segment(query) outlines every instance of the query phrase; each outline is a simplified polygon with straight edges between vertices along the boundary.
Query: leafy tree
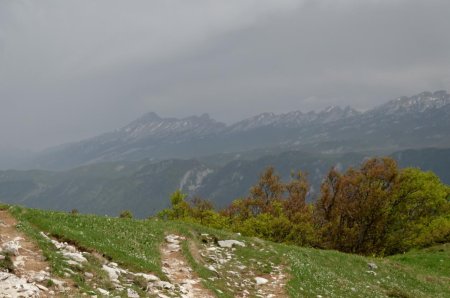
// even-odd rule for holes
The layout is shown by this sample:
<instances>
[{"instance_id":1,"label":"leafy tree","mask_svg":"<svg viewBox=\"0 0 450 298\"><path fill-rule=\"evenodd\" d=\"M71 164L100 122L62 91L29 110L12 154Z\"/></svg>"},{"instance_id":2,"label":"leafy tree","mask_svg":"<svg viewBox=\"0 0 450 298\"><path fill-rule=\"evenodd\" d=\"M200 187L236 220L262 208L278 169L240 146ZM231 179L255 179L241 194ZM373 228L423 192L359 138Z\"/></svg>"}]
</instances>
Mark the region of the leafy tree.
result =
<instances>
[{"instance_id":1,"label":"leafy tree","mask_svg":"<svg viewBox=\"0 0 450 298\"><path fill-rule=\"evenodd\" d=\"M275 200L279 200L285 191L285 187L281 180L280 176L276 173L273 167L268 167L261 175L256 185L251 188L250 193L250 197L254 200L262 202L265 210L263 211L267 211L271 202Z\"/></svg>"},{"instance_id":2,"label":"leafy tree","mask_svg":"<svg viewBox=\"0 0 450 298\"><path fill-rule=\"evenodd\" d=\"M389 158L373 158L364 162L359 170L350 168L345 174L338 174L335 169L331 170L322 184L322 194L316 205L316 219L321 232L322 246L348 252L361 253L373 253L381 250L389 211L391 193L396 182L398 171L395 161Z\"/></svg>"},{"instance_id":3,"label":"leafy tree","mask_svg":"<svg viewBox=\"0 0 450 298\"><path fill-rule=\"evenodd\" d=\"M295 174L291 172L291 179L284 187L287 193L287 198L284 203L284 210L285 214L289 219L293 220L298 213L303 213L307 212L306 197L308 193L309 189L309 184L307 180L307 175L300 171Z\"/></svg>"},{"instance_id":4,"label":"leafy tree","mask_svg":"<svg viewBox=\"0 0 450 298\"><path fill-rule=\"evenodd\" d=\"M179 189L172 193L170 197L171 208L162 210L162 211L158 213L158 217L165 219L181 219L185 218L189 216L191 210L189 204L184 199L188 196L187 195L183 193Z\"/></svg>"},{"instance_id":5,"label":"leafy tree","mask_svg":"<svg viewBox=\"0 0 450 298\"><path fill-rule=\"evenodd\" d=\"M206 219L212 215L213 209L213 205L211 202L201 198L197 196L195 196L191 201L191 211L193 218L200 220L200 224L204 224Z\"/></svg>"},{"instance_id":6,"label":"leafy tree","mask_svg":"<svg viewBox=\"0 0 450 298\"><path fill-rule=\"evenodd\" d=\"M408 168L401 171L398 184L393 194L388 222L387 226L386 253L391 254L400 252L404 252L413 247L421 247L430 245L437 242L444 242L450 240L450 188L440 182L439 178L433 172L425 172L412 168Z\"/></svg>"}]
</instances>

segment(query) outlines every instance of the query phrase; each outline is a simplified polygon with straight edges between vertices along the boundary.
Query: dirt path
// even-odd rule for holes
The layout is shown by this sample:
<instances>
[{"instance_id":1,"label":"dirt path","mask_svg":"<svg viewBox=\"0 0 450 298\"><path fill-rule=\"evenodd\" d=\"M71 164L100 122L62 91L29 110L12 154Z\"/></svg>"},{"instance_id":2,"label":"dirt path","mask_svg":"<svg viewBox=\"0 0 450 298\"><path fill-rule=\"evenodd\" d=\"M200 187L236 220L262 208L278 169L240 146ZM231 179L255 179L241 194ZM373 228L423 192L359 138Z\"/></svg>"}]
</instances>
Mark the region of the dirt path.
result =
<instances>
[{"instance_id":1,"label":"dirt path","mask_svg":"<svg viewBox=\"0 0 450 298\"><path fill-rule=\"evenodd\" d=\"M73 287L64 281L56 279L51 276L49 264L45 260L41 251L35 243L27 238L24 234L18 231L16 227L17 222L6 210L0 210L0 259L2 259L4 266L0 270L0 298L7 297L55 297L59 296L63 293L68 294L74 291ZM52 288L47 287L48 284L53 284Z\"/></svg>"},{"instance_id":2,"label":"dirt path","mask_svg":"<svg viewBox=\"0 0 450 298\"><path fill-rule=\"evenodd\" d=\"M173 287L173 290L177 290L181 297L203 297L201 298L215 297L211 292L203 287L201 283L201 279L197 277L187 263L181 251L180 242L186 238L176 235L167 235L165 238L165 242L161 249L161 254L163 267L163 271L170 280L170 284L166 285L169 287Z\"/></svg>"}]
</instances>

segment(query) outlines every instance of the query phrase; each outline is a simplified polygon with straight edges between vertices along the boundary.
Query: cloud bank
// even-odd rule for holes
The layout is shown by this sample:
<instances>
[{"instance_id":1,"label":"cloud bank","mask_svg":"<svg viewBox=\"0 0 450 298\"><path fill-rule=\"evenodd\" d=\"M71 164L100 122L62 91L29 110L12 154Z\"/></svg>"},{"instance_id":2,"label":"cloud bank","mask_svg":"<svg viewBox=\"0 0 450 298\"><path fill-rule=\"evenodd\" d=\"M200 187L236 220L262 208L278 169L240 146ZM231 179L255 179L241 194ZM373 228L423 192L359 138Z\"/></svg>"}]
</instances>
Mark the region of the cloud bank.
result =
<instances>
[{"instance_id":1,"label":"cloud bank","mask_svg":"<svg viewBox=\"0 0 450 298\"><path fill-rule=\"evenodd\" d=\"M230 122L265 111L283 112L293 110L319 109L329 105L351 105L363 110L397 96L414 94L425 90L450 89L450 41L448 37L450 1L374 0L368 1L346 0L238 0L216 1L201 0L109 1L60 1L2 0L0 6L0 137L3 147L38 149L90 136L119 127L148 111L154 111L166 116L184 116L206 112L221 121Z\"/></svg>"}]
</instances>

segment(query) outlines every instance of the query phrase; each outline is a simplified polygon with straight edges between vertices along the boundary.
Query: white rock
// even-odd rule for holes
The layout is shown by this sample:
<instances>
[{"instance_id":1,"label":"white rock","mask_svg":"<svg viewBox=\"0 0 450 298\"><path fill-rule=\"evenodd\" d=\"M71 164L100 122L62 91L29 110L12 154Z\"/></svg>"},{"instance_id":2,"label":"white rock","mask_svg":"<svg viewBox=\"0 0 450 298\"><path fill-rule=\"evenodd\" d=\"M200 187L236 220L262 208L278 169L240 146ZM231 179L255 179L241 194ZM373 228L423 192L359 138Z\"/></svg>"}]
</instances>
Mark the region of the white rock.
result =
<instances>
[{"instance_id":1,"label":"white rock","mask_svg":"<svg viewBox=\"0 0 450 298\"><path fill-rule=\"evenodd\" d=\"M103 265L102 268L108 274L111 281L117 281L120 274L120 273L117 269L110 267L106 265Z\"/></svg>"},{"instance_id":2,"label":"white rock","mask_svg":"<svg viewBox=\"0 0 450 298\"><path fill-rule=\"evenodd\" d=\"M41 290L47 292L48 290L49 289L44 286L39 284L36 284L37 287Z\"/></svg>"},{"instance_id":3,"label":"white rock","mask_svg":"<svg viewBox=\"0 0 450 298\"><path fill-rule=\"evenodd\" d=\"M131 289L127 289L127 294L128 298L139 298L139 295L135 290Z\"/></svg>"},{"instance_id":4,"label":"white rock","mask_svg":"<svg viewBox=\"0 0 450 298\"><path fill-rule=\"evenodd\" d=\"M70 245L66 245L64 249L65 250L68 252L75 253L79 252L78 251L74 246Z\"/></svg>"},{"instance_id":5,"label":"white rock","mask_svg":"<svg viewBox=\"0 0 450 298\"><path fill-rule=\"evenodd\" d=\"M180 246L177 244L168 244L167 247L170 251L175 252L180 250Z\"/></svg>"},{"instance_id":6,"label":"white rock","mask_svg":"<svg viewBox=\"0 0 450 298\"><path fill-rule=\"evenodd\" d=\"M173 289L174 287L174 285L169 282L164 281L160 281L156 283L156 287L163 289Z\"/></svg>"},{"instance_id":7,"label":"white rock","mask_svg":"<svg viewBox=\"0 0 450 298\"><path fill-rule=\"evenodd\" d=\"M25 264L25 259L26 257L20 255L18 256L17 256L15 260L13 262L13 266L16 268L23 267Z\"/></svg>"},{"instance_id":8,"label":"white rock","mask_svg":"<svg viewBox=\"0 0 450 298\"><path fill-rule=\"evenodd\" d=\"M69 265L78 267L82 267L82 265L80 263L73 260L68 260L67 263Z\"/></svg>"},{"instance_id":9,"label":"white rock","mask_svg":"<svg viewBox=\"0 0 450 298\"><path fill-rule=\"evenodd\" d=\"M179 241L180 237L176 235L168 235L165 237L165 241L169 243L172 243L179 244Z\"/></svg>"},{"instance_id":10,"label":"white rock","mask_svg":"<svg viewBox=\"0 0 450 298\"><path fill-rule=\"evenodd\" d=\"M245 247L245 244L243 242L235 240L220 240L222 241L218 241L218 245L223 248L232 248L234 246L238 246Z\"/></svg>"},{"instance_id":11,"label":"white rock","mask_svg":"<svg viewBox=\"0 0 450 298\"><path fill-rule=\"evenodd\" d=\"M18 256L19 254L19 250L21 247L18 241L13 240L8 242L7 242L2 246L5 253L9 253L15 256Z\"/></svg>"},{"instance_id":12,"label":"white rock","mask_svg":"<svg viewBox=\"0 0 450 298\"><path fill-rule=\"evenodd\" d=\"M93 274L89 272L85 272L84 274L86 278L90 279L94 277L94 275Z\"/></svg>"},{"instance_id":13,"label":"white rock","mask_svg":"<svg viewBox=\"0 0 450 298\"><path fill-rule=\"evenodd\" d=\"M39 297L40 290L36 285L28 283L26 279L20 278L13 274L4 272L0 272L0 291L1 297Z\"/></svg>"},{"instance_id":14,"label":"white rock","mask_svg":"<svg viewBox=\"0 0 450 298\"><path fill-rule=\"evenodd\" d=\"M87 262L87 260L82 254L78 252L74 253L73 252L63 251L62 253L64 257L65 257L79 263Z\"/></svg>"},{"instance_id":15,"label":"white rock","mask_svg":"<svg viewBox=\"0 0 450 298\"><path fill-rule=\"evenodd\" d=\"M158 277L152 274L138 273L136 273L135 276L138 276L144 278L146 281L151 282L157 281L160 280Z\"/></svg>"},{"instance_id":16,"label":"white rock","mask_svg":"<svg viewBox=\"0 0 450 298\"><path fill-rule=\"evenodd\" d=\"M29 281L34 282L42 282L49 278L50 276L49 272L43 271L42 270L38 272L30 272L29 277Z\"/></svg>"},{"instance_id":17,"label":"white rock","mask_svg":"<svg viewBox=\"0 0 450 298\"><path fill-rule=\"evenodd\" d=\"M66 283L66 282L61 280L55 279L50 279L52 283L59 287L63 287Z\"/></svg>"},{"instance_id":18,"label":"white rock","mask_svg":"<svg viewBox=\"0 0 450 298\"><path fill-rule=\"evenodd\" d=\"M256 277L254 278L257 285L263 285L268 283L269 281L265 278L260 277Z\"/></svg>"},{"instance_id":19,"label":"white rock","mask_svg":"<svg viewBox=\"0 0 450 298\"><path fill-rule=\"evenodd\" d=\"M101 293L99 294L105 295L103 296L108 296L110 295L109 291L105 290L101 288L97 288L97 291Z\"/></svg>"},{"instance_id":20,"label":"white rock","mask_svg":"<svg viewBox=\"0 0 450 298\"><path fill-rule=\"evenodd\" d=\"M206 268L209 269L209 270L214 272L217 273L219 272L215 269L217 268L215 268L211 265L210 265Z\"/></svg>"}]
</instances>

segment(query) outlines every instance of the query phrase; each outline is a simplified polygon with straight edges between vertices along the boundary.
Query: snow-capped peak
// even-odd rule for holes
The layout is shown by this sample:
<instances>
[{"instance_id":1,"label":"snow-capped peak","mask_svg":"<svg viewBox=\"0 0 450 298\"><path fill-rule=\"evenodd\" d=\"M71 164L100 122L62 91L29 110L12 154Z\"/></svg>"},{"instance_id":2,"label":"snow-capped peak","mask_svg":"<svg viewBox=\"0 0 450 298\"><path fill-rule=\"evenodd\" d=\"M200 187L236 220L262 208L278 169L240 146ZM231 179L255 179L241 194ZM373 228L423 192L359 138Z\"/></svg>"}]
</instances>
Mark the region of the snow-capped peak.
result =
<instances>
[{"instance_id":1,"label":"snow-capped peak","mask_svg":"<svg viewBox=\"0 0 450 298\"><path fill-rule=\"evenodd\" d=\"M269 127L267 126L280 127L293 128L308 124L327 123L351 117L360 114L357 111L347 106L344 109L338 106L330 106L319 112L312 111L305 113L298 111L289 112L284 114L264 113L255 116L241 121L231 126L228 131L230 132L247 131L261 127Z\"/></svg>"},{"instance_id":2,"label":"snow-capped peak","mask_svg":"<svg viewBox=\"0 0 450 298\"><path fill-rule=\"evenodd\" d=\"M176 118L162 118L155 113L151 112L146 114L119 130L128 138L137 139L148 137L161 137L172 136L182 134L188 134L191 136L199 136L217 132L224 128L225 124L216 121L210 118L208 114L204 114L200 116L192 116L180 119Z\"/></svg>"},{"instance_id":3,"label":"snow-capped peak","mask_svg":"<svg viewBox=\"0 0 450 298\"><path fill-rule=\"evenodd\" d=\"M375 109L374 108L374 112L380 112L387 115L401 113L421 113L431 109L438 109L449 104L450 104L450 95L445 91L437 91L435 92L423 92L417 95L409 97L400 97L389 102Z\"/></svg>"}]
</instances>

